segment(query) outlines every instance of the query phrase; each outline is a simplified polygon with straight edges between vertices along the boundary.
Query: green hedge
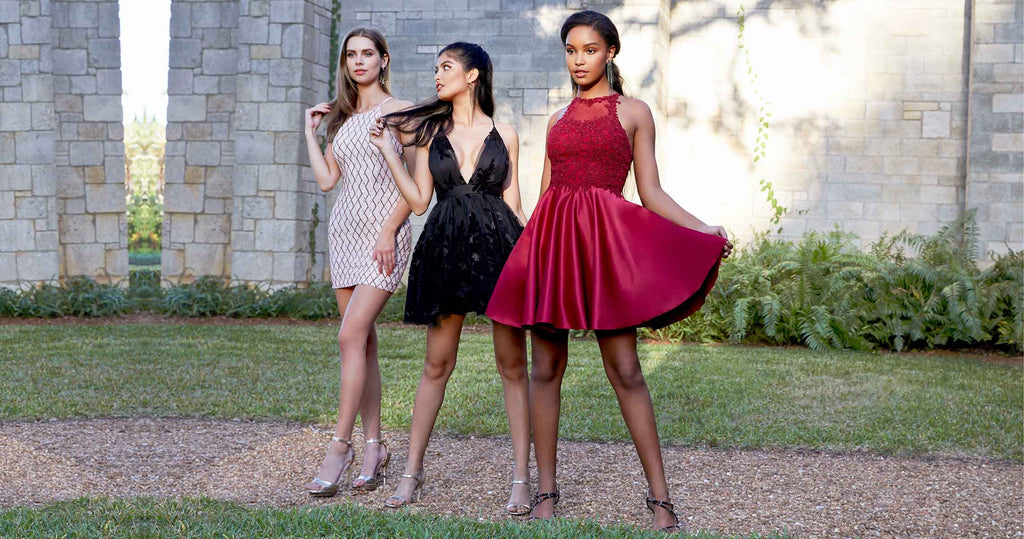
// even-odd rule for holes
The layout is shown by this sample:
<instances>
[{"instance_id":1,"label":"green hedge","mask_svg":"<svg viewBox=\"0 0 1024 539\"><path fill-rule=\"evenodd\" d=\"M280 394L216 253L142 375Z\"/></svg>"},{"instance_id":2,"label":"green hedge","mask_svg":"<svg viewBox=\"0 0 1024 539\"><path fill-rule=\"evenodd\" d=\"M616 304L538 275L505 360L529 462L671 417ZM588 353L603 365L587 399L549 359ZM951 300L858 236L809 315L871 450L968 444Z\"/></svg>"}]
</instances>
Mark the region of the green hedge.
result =
<instances>
[{"instance_id":1,"label":"green hedge","mask_svg":"<svg viewBox=\"0 0 1024 539\"><path fill-rule=\"evenodd\" d=\"M970 211L929 237L904 233L881 237L866 253L860 249L855 235L839 231L807 233L796 243L760 235L722 264L719 279L703 308L690 318L661 330L641 330L641 337L678 342L755 342L784 345L797 343L815 349L881 349L991 347L1017 352L1024 350L1022 307L1024 300L1024 257L1020 251L991 256L992 263L982 270L976 262L979 254L976 221ZM98 284L85 277L69 278L63 286L45 285L14 290L0 289L0 317L110 316L142 311L189 317L224 316L244 318L276 318L318 319L339 317L335 297L329 283L269 290L269 286L231 285L223 278L203 277L190 284L162 285L158 269L132 269L128 287ZM401 321L405 296L401 289L391 298L379 320L386 322ZM467 323L481 323L487 319L472 315Z\"/></svg>"}]
</instances>

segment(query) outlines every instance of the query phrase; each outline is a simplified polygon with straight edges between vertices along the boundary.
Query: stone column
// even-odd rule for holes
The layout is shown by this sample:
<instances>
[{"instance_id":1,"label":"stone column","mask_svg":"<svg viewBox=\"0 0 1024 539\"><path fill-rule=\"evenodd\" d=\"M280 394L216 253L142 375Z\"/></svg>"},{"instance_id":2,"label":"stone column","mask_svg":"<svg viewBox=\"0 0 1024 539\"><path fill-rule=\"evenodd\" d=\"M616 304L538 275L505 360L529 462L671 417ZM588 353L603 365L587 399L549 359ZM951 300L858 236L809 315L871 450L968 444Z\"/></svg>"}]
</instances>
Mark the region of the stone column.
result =
<instances>
[{"instance_id":1,"label":"stone column","mask_svg":"<svg viewBox=\"0 0 1024 539\"><path fill-rule=\"evenodd\" d=\"M320 219L325 222L327 214L323 198L307 170L308 158L303 132L302 114L305 107L326 99L329 50L330 0L251 0L240 3L238 71L235 117L234 211L232 216L231 273L238 281L268 283L275 287L312 281L314 275L321 275L324 256L323 234L317 235L317 268L311 265L313 248L310 236L312 209L317 204Z\"/></svg>"},{"instance_id":2,"label":"stone column","mask_svg":"<svg viewBox=\"0 0 1024 539\"><path fill-rule=\"evenodd\" d=\"M971 67L970 108L966 196L966 207L977 209L982 250L1004 252L1009 248L1016 250L1024 248L1024 151L1024 23L1024 8L1018 0L974 0L973 5L970 58Z\"/></svg>"},{"instance_id":3,"label":"stone column","mask_svg":"<svg viewBox=\"0 0 1024 539\"><path fill-rule=\"evenodd\" d=\"M163 277L175 281L206 275L229 276L232 179L234 164L234 145L231 135L231 122L235 107L235 88L238 57L238 2L234 0L172 0L171 34L168 88L167 144L165 152L165 209L161 266Z\"/></svg>"},{"instance_id":4,"label":"stone column","mask_svg":"<svg viewBox=\"0 0 1024 539\"><path fill-rule=\"evenodd\" d=\"M61 275L87 275L101 281L122 281L128 276L123 131L122 120L119 27L118 5L116 0L52 1L52 65L56 124L54 156L57 178L57 211L50 216L60 215Z\"/></svg>"},{"instance_id":5,"label":"stone column","mask_svg":"<svg viewBox=\"0 0 1024 539\"><path fill-rule=\"evenodd\" d=\"M0 2L0 124L0 286L17 286L21 284L55 280L60 275L57 226L57 193L53 167L55 121L53 106L53 84L49 1L30 0L21 2L7 1Z\"/></svg>"}]
</instances>

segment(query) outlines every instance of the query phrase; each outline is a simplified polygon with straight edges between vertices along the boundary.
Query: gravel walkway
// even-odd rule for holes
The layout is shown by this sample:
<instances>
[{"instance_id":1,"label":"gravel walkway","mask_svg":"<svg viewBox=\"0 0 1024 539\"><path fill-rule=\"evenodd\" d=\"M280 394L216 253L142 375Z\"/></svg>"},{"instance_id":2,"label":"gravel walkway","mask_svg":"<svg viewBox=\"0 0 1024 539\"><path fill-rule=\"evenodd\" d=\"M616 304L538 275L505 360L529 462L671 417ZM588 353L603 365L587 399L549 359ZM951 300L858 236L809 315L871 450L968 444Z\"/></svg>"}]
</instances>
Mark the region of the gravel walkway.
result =
<instances>
[{"instance_id":1,"label":"gravel walkway","mask_svg":"<svg viewBox=\"0 0 1024 539\"><path fill-rule=\"evenodd\" d=\"M748 451L665 447L665 459L672 492L692 530L738 533L787 531L799 537L1024 537L1024 466L1003 461L900 458L863 453L843 454L788 450ZM299 487L315 473L329 434L308 425L184 419L103 419L0 424L0 506L28 505L81 496L208 496L257 505L292 506L342 502L352 499L369 507L380 509L392 486L373 493L322 500L311 499ZM434 435L428 452L424 498L411 510L502 521L510 476L511 444L507 438L481 438ZM642 505L643 477L633 448L630 444L561 442L559 479L563 497L557 515L648 526L648 514ZM406 432L385 433L396 456L395 476L401 471L407 446Z\"/></svg>"}]
</instances>

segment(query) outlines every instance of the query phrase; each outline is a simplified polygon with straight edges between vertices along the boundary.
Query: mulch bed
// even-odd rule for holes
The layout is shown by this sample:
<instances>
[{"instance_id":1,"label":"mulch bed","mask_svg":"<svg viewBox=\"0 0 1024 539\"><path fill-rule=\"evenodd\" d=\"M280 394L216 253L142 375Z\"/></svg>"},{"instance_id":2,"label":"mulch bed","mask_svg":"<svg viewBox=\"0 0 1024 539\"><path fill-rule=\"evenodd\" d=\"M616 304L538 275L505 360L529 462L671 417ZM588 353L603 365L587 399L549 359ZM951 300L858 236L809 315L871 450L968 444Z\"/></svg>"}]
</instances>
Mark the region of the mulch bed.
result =
<instances>
[{"instance_id":1,"label":"mulch bed","mask_svg":"<svg viewBox=\"0 0 1024 539\"><path fill-rule=\"evenodd\" d=\"M735 450L665 447L665 462L674 500L691 529L722 533L787 532L800 537L1012 537L1024 535L1024 465L981 459L910 458L863 453L836 453L794 450ZM135 418L0 423L0 506L33 505L82 496L209 496L253 505L300 506L354 502L380 510L393 485L368 494L352 495L346 492L332 499L312 499L300 487L316 472L330 433L315 426L292 423ZM510 518L504 512L511 475L510 439L435 435L427 452L425 496L410 511L493 520ZM557 516L647 526L650 521L642 500L645 483L635 451L629 443L560 442L559 474L562 497ZM391 473L400 475L408 443L405 431L384 433L396 457Z\"/></svg>"}]
</instances>

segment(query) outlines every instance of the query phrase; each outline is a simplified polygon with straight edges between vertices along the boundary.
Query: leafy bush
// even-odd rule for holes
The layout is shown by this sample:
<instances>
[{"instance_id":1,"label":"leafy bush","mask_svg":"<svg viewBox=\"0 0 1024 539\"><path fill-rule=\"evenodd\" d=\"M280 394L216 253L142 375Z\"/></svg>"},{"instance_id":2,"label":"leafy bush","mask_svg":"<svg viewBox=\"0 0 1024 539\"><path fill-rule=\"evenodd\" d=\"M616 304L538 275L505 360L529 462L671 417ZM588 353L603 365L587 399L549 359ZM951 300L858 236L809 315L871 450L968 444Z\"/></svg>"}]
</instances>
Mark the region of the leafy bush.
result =
<instances>
[{"instance_id":1,"label":"leafy bush","mask_svg":"<svg viewBox=\"0 0 1024 539\"><path fill-rule=\"evenodd\" d=\"M123 289L115 285L100 284L87 277L78 276L69 278L63 286L48 284L37 287L27 287L20 290L3 289L0 293L0 315L14 317L42 317L79 316L86 317L109 316L125 314L132 310L132 304Z\"/></svg>"},{"instance_id":2,"label":"leafy bush","mask_svg":"<svg viewBox=\"0 0 1024 539\"><path fill-rule=\"evenodd\" d=\"M978 249L977 228L973 212L967 212L931 236L901 233L893 237L883 236L865 253L856 248L853 235L836 230L827 233L809 232L797 244L760 235L733 258L722 265L719 280L703 309L688 319L660 331L642 330L643 337L667 340L762 342L774 344L802 344L814 349L846 348L861 349L902 349L988 345L1022 351L1022 301L1024 297L1024 259L1019 251L993 257L993 265L982 272L977 265Z\"/></svg>"}]
</instances>

